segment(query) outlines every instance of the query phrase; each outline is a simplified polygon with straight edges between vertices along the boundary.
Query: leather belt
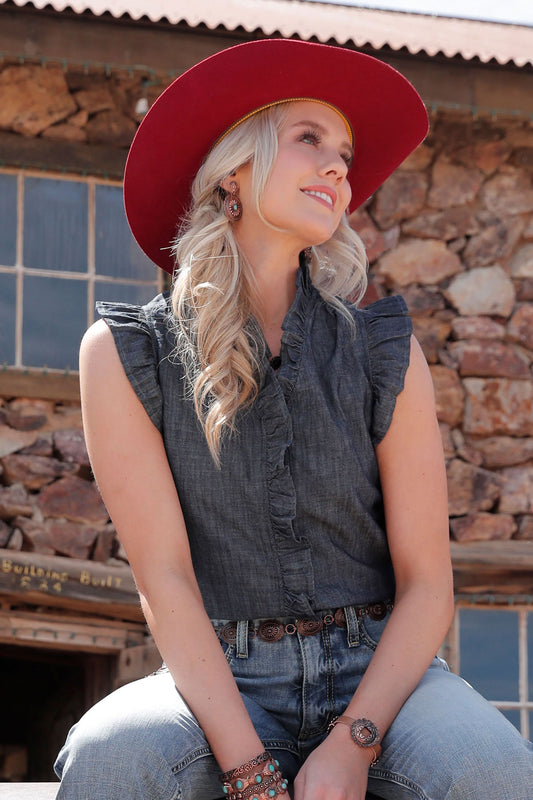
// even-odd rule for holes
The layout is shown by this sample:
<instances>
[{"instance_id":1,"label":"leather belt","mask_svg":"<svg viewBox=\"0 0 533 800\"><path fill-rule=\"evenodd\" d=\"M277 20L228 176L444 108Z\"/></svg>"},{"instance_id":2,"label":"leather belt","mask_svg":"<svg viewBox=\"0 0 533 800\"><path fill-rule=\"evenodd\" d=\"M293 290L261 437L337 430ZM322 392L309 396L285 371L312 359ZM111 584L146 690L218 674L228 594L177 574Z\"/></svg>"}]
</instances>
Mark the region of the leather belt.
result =
<instances>
[{"instance_id":1,"label":"leather belt","mask_svg":"<svg viewBox=\"0 0 533 800\"><path fill-rule=\"evenodd\" d=\"M317 634L326 626L334 624L338 627L346 628L346 617L344 608L338 608L333 613L329 613L318 619L297 619L293 622L284 622L274 619L268 619L263 621L256 627L249 623L248 630L248 636L252 638L256 637L265 642L277 642L285 635L293 635L297 633L303 636L309 636ZM384 601L364 606L351 606L358 620L367 616L376 621L383 620L388 612L392 610L393 603L389 601ZM237 622L232 621L216 629L218 636L228 644L235 644L237 637Z\"/></svg>"}]
</instances>

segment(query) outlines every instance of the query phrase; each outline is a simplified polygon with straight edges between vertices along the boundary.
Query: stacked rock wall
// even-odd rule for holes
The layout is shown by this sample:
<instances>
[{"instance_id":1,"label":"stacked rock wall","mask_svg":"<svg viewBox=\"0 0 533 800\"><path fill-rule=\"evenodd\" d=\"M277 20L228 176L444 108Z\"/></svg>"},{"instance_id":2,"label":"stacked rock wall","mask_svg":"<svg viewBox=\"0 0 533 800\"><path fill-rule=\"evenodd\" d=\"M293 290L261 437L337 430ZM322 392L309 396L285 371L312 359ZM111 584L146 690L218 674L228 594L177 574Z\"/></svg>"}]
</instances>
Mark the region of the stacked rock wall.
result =
<instances>
[{"instance_id":1,"label":"stacked rock wall","mask_svg":"<svg viewBox=\"0 0 533 800\"><path fill-rule=\"evenodd\" d=\"M529 122L488 120L476 120L469 116L439 114L434 117L430 137L381 188L367 208L354 214L353 223L368 244L372 279L377 295L397 291L405 297L413 318L414 329L426 355L433 377L448 471L451 536L459 540L533 539L533 128Z\"/></svg>"},{"instance_id":2,"label":"stacked rock wall","mask_svg":"<svg viewBox=\"0 0 533 800\"><path fill-rule=\"evenodd\" d=\"M148 81L149 72L136 71L130 75L120 74L105 74L103 70L87 72L82 69L65 70L57 66L41 66L31 63L20 65L5 62L0 72L0 130L10 131L26 137L39 137L46 140L86 144L108 144L124 148L128 147L143 113L169 82L168 76L162 80Z\"/></svg>"},{"instance_id":3,"label":"stacked rock wall","mask_svg":"<svg viewBox=\"0 0 533 800\"><path fill-rule=\"evenodd\" d=\"M371 294L403 293L413 317L415 331L431 367L449 477L451 533L457 540L533 539L533 131L530 121L485 119L441 111L433 116L431 135L376 194L373 200L351 217L367 246L371 265ZM106 561L122 554L91 478L82 438L78 408L5 396L0 407L0 546ZM28 137L39 137L83 145L100 144L123 149L128 146L146 101L150 102L169 80L155 86L142 82L142 76L90 75L48 67L6 64L0 72L0 129Z\"/></svg>"},{"instance_id":4,"label":"stacked rock wall","mask_svg":"<svg viewBox=\"0 0 533 800\"><path fill-rule=\"evenodd\" d=\"M82 430L80 409L75 405L67 405L46 401L19 398L10 400L0 399L0 548L86 559L109 563L117 556L124 559L105 508L92 478Z\"/></svg>"}]
</instances>

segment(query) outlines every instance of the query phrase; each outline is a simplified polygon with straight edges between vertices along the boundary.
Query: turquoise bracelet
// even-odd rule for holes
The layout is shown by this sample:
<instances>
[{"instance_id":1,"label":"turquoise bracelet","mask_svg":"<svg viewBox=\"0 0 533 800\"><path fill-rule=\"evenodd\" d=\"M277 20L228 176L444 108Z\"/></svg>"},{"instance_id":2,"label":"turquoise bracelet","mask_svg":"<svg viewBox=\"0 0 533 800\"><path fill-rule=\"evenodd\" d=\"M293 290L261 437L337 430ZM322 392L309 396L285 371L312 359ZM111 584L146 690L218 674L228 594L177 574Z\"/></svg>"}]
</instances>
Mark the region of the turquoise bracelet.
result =
<instances>
[{"instance_id":1,"label":"turquoise bracelet","mask_svg":"<svg viewBox=\"0 0 533 800\"><path fill-rule=\"evenodd\" d=\"M287 790L287 783L283 777L279 768L279 762L272 757L268 751L265 751L239 767L224 773L219 777L222 783L224 795L229 800L273 800L276 796L285 794Z\"/></svg>"}]
</instances>

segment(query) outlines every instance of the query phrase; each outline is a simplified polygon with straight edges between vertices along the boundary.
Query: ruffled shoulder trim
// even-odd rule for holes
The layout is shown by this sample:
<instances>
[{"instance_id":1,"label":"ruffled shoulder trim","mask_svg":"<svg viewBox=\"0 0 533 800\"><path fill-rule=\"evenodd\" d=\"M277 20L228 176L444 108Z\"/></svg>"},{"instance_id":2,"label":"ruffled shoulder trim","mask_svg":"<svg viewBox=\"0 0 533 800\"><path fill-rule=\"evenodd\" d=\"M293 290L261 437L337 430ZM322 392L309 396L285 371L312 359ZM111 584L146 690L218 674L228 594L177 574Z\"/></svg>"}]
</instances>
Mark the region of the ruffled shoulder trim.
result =
<instances>
[{"instance_id":1,"label":"ruffled shoulder trim","mask_svg":"<svg viewBox=\"0 0 533 800\"><path fill-rule=\"evenodd\" d=\"M146 306L141 306L116 302L97 302L96 307L97 312L107 323L113 335L116 347L127 377L154 425L161 431L162 427L163 411L162 395L158 377L158 366L160 359L156 327L167 317L167 301L164 295L159 295Z\"/></svg>"},{"instance_id":2,"label":"ruffled shoulder trim","mask_svg":"<svg viewBox=\"0 0 533 800\"><path fill-rule=\"evenodd\" d=\"M376 301L360 311L366 331L371 382L374 400L371 428L371 435L375 446L385 437L391 422L398 394L403 390L405 375L410 361L410 339L413 329L406 304L402 296L396 295Z\"/></svg>"}]
</instances>

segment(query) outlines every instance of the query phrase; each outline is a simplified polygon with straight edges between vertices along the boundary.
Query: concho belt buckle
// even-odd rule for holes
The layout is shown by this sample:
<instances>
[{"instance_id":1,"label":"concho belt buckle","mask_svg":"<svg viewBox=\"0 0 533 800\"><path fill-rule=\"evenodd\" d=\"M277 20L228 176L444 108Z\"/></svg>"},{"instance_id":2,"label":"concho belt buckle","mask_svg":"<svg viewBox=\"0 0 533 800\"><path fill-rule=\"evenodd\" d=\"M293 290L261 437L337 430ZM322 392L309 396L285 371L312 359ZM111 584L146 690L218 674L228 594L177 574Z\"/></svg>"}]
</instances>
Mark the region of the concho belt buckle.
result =
<instances>
[{"instance_id":1,"label":"concho belt buckle","mask_svg":"<svg viewBox=\"0 0 533 800\"><path fill-rule=\"evenodd\" d=\"M277 642L284 636L284 627L282 623L276 620L266 620L261 622L257 630L257 637L261 640L267 642Z\"/></svg>"},{"instance_id":2,"label":"concho belt buckle","mask_svg":"<svg viewBox=\"0 0 533 800\"><path fill-rule=\"evenodd\" d=\"M345 613L343 608L338 608L335 612L334 616L335 624L339 627L346 628L346 618Z\"/></svg>"},{"instance_id":3,"label":"concho belt buckle","mask_svg":"<svg viewBox=\"0 0 533 800\"><path fill-rule=\"evenodd\" d=\"M368 614L372 620L376 621L380 621L384 619L387 613L387 604L384 602L379 602L374 604L373 604L368 607Z\"/></svg>"},{"instance_id":4,"label":"concho belt buckle","mask_svg":"<svg viewBox=\"0 0 533 800\"><path fill-rule=\"evenodd\" d=\"M219 635L222 640L229 644L235 644L237 636L237 624L234 622L230 622L223 626L219 631Z\"/></svg>"},{"instance_id":5,"label":"concho belt buckle","mask_svg":"<svg viewBox=\"0 0 533 800\"><path fill-rule=\"evenodd\" d=\"M310 636L315 634L322 630L323 624L322 619L315 620L307 619L297 619L297 627L298 633L303 636Z\"/></svg>"}]
</instances>

